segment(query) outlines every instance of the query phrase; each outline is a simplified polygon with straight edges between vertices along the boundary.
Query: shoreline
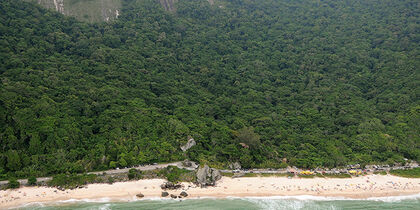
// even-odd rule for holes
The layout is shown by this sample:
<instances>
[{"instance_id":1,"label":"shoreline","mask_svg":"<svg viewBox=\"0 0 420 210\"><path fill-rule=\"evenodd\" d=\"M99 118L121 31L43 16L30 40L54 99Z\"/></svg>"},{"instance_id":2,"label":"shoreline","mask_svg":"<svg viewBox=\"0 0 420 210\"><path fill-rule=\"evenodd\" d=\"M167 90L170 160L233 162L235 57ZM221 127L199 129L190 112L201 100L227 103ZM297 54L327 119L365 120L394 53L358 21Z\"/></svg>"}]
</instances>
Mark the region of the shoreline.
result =
<instances>
[{"instance_id":1,"label":"shoreline","mask_svg":"<svg viewBox=\"0 0 420 210\"><path fill-rule=\"evenodd\" d=\"M341 179L337 178L295 178L289 179L285 177L250 177L234 178L224 177L217 182L216 186L212 187L201 188L191 183L182 183L183 188L175 190L166 190L170 194L178 195L183 191L188 192L188 197L181 199L197 199L206 198L213 199L232 198L262 198L266 197L292 199L297 199L301 197L308 200L308 195L312 199L335 199L339 200L348 199L352 200L356 199L371 200L397 196L404 197L416 197L420 198L420 178L406 178L389 175L367 175L365 176ZM16 208L33 204L33 205L40 204L44 205L53 204L63 205L63 203L80 202L117 202L129 202L134 201L163 199L172 200L168 197L164 198L160 196L163 191L159 186L166 181L162 179L147 179L127 182L117 182L113 184L90 184L83 188L60 191L55 188L45 187L24 187L12 190L4 190L0 191L0 208ZM140 199L135 196L141 192L145 197Z\"/></svg>"}]
</instances>

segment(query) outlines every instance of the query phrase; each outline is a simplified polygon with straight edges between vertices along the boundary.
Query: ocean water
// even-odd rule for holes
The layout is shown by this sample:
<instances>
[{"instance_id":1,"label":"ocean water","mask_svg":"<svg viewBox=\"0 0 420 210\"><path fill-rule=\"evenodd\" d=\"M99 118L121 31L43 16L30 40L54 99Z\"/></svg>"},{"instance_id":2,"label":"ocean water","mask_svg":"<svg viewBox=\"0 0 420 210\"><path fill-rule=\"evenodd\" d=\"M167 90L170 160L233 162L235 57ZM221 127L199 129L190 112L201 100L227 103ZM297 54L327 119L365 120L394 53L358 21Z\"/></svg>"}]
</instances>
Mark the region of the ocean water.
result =
<instances>
[{"instance_id":1,"label":"ocean water","mask_svg":"<svg viewBox=\"0 0 420 210\"><path fill-rule=\"evenodd\" d=\"M147 210L171 210L175 209L190 210L214 210L218 209L235 210L254 210L265 209L269 210L273 209L296 210L321 210L358 209L368 210L379 209L383 210L390 209L396 209L400 210L411 209L420 209L420 193L419 195L388 197L381 198L359 199L333 198L329 197L301 196L262 197L236 198L217 199L213 198L189 199L180 200L162 199L154 199L140 200L128 202L108 202L106 198L98 200L71 200L45 204L38 203L28 204L17 209L62 210L78 209L81 210L105 210L109 209L124 210L138 209Z\"/></svg>"}]
</instances>

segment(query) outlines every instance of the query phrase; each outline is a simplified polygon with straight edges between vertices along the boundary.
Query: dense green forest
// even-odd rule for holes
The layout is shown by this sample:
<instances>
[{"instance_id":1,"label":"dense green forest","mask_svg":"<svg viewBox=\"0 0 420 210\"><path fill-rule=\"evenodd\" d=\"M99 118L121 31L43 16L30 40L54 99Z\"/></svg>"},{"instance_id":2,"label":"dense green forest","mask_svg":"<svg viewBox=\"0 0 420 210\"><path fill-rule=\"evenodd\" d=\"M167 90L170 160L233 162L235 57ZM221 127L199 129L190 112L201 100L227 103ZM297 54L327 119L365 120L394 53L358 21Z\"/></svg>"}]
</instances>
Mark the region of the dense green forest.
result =
<instances>
[{"instance_id":1,"label":"dense green forest","mask_svg":"<svg viewBox=\"0 0 420 210\"><path fill-rule=\"evenodd\" d=\"M157 0L124 0L120 17L114 21L106 23L85 23L21 0L1 0L0 8L0 178L14 177L43 176L61 173L73 173L150 163L189 159L222 167L231 162L239 161L243 167L283 167L287 164L305 168L321 166L331 167L354 163L403 163L405 158L420 161L420 5L416 0L219 0L213 6L204 0L179 0L174 11L165 11ZM180 148L191 136L198 144L183 154Z\"/></svg>"}]
</instances>

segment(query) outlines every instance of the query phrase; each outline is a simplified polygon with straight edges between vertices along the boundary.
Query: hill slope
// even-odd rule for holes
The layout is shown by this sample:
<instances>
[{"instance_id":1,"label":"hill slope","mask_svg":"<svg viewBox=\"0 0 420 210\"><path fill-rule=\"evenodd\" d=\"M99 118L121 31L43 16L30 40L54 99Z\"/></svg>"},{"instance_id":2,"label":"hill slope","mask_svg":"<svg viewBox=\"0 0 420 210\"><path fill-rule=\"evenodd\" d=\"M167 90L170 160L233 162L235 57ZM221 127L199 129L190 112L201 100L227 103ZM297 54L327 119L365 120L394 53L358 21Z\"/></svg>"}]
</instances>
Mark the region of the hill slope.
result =
<instances>
[{"instance_id":1,"label":"hill slope","mask_svg":"<svg viewBox=\"0 0 420 210\"><path fill-rule=\"evenodd\" d=\"M415 0L347 1L276 0L258 1L217 1L218 5L211 5L206 1L179 1L175 12L168 13L154 0L124 1L120 18L112 22L91 24L83 23L23 1L7 0L0 2L0 143L0 162L1 174L22 177L32 175L40 176L66 172L78 172L144 163L189 159L221 165L238 160L244 167L279 167L287 164L301 167L334 166L352 163L403 162L404 158L420 160L419 20L419 5ZM191 136L198 143L184 154L179 147Z\"/></svg>"}]
</instances>

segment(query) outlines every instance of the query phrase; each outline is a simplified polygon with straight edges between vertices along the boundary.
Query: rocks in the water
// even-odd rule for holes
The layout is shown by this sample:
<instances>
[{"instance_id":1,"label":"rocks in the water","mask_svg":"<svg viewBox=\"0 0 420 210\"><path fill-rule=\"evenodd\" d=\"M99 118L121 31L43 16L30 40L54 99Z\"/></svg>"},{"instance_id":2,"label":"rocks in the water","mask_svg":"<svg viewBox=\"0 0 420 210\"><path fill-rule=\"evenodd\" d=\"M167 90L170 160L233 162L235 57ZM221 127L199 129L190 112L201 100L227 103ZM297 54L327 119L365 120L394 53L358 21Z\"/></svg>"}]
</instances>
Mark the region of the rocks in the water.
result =
<instances>
[{"instance_id":1,"label":"rocks in the water","mask_svg":"<svg viewBox=\"0 0 420 210\"><path fill-rule=\"evenodd\" d=\"M188 195L185 191L182 191L180 194L180 196L185 197L189 196Z\"/></svg>"},{"instance_id":2,"label":"rocks in the water","mask_svg":"<svg viewBox=\"0 0 420 210\"><path fill-rule=\"evenodd\" d=\"M161 187L162 190L171 190L178 189L182 187L180 184L175 184L171 182L166 182L162 184Z\"/></svg>"},{"instance_id":3,"label":"rocks in the water","mask_svg":"<svg viewBox=\"0 0 420 210\"><path fill-rule=\"evenodd\" d=\"M204 167L198 169L197 173L196 174L198 186L199 184L201 187L210 186L214 186L216 182L217 181L222 178L220 171L216 169L210 168L209 166L205 165L204 166Z\"/></svg>"},{"instance_id":4,"label":"rocks in the water","mask_svg":"<svg viewBox=\"0 0 420 210\"><path fill-rule=\"evenodd\" d=\"M145 197L144 196L142 193L138 193L137 195L136 193L136 197L141 198Z\"/></svg>"},{"instance_id":5,"label":"rocks in the water","mask_svg":"<svg viewBox=\"0 0 420 210\"><path fill-rule=\"evenodd\" d=\"M239 162L237 162L229 164L229 168L233 170L240 170L241 168L241 166Z\"/></svg>"},{"instance_id":6,"label":"rocks in the water","mask_svg":"<svg viewBox=\"0 0 420 210\"><path fill-rule=\"evenodd\" d=\"M193 146L197 144L196 143L195 140L191 137L189 137L188 142L184 145L180 146L181 150L184 152L185 152Z\"/></svg>"},{"instance_id":7,"label":"rocks in the water","mask_svg":"<svg viewBox=\"0 0 420 210\"><path fill-rule=\"evenodd\" d=\"M169 193L164 191L164 192L161 193L161 197L166 197L170 194Z\"/></svg>"},{"instance_id":8,"label":"rocks in the water","mask_svg":"<svg viewBox=\"0 0 420 210\"><path fill-rule=\"evenodd\" d=\"M176 195L172 194L170 194L170 196L171 198L176 199L178 197Z\"/></svg>"}]
</instances>

